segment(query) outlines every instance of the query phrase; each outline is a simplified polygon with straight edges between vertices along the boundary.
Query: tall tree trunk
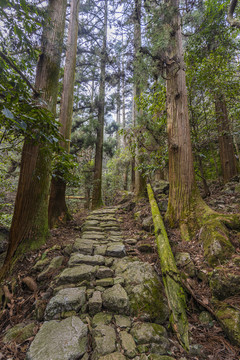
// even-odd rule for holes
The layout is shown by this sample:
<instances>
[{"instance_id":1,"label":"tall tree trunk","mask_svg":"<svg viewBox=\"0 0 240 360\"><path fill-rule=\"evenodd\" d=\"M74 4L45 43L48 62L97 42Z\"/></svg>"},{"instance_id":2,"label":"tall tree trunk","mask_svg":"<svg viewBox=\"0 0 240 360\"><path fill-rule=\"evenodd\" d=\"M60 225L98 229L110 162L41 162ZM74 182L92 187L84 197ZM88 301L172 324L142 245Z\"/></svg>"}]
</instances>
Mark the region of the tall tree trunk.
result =
<instances>
[{"instance_id":1,"label":"tall tree trunk","mask_svg":"<svg viewBox=\"0 0 240 360\"><path fill-rule=\"evenodd\" d=\"M106 64L107 58L106 54L107 44L107 30L108 8L108 2L109 1L105 0L104 11L104 23L103 42L101 54L101 67L99 96L98 117L97 137L96 144L95 160L94 177L93 189L92 200L92 208L95 209L102 205L102 197L101 193L102 185L102 171L103 149L103 145L104 123L105 97L105 82Z\"/></svg>"},{"instance_id":2,"label":"tall tree trunk","mask_svg":"<svg viewBox=\"0 0 240 360\"><path fill-rule=\"evenodd\" d=\"M133 115L135 120L134 123L137 124L138 118L141 114L139 110L138 112L136 101L135 99L140 97L141 93L140 82L138 73L137 68L137 60L141 46L141 14L142 0L135 0L134 19L134 55L135 59L134 74L135 79L134 82L134 110ZM146 182L143 176L141 171L137 170L135 172L135 192L138 197L146 195ZM137 142L135 162L135 166L141 165L142 159L141 149L138 139Z\"/></svg>"},{"instance_id":3,"label":"tall tree trunk","mask_svg":"<svg viewBox=\"0 0 240 360\"><path fill-rule=\"evenodd\" d=\"M60 119L61 126L60 130L63 136L66 141L61 144L64 149L69 153L70 149L71 128L72 124L73 104L76 57L77 49L78 27L78 17L80 0L72 0L71 4L70 17L67 46L66 58L63 83L63 91L61 100ZM54 227L59 222L65 222L70 219L70 215L66 203L65 197L66 183L62 178L61 172L57 172L53 178L52 176L48 213L48 219L50 228Z\"/></svg>"},{"instance_id":4,"label":"tall tree trunk","mask_svg":"<svg viewBox=\"0 0 240 360\"><path fill-rule=\"evenodd\" d=\"M28 250L39 248L45 242L48 231L48 200L50 180L51 153L46 145L42 144L38 144L34 141L26 139L23 147L18 187L10 233L8 250L4 265L1 271L0 278L9 269L13 256L18 255ZM58 84L60 64L62 49L67 0L50 0L42 38L42 51L37 66L35 88L41 90L42 95L41 100L44 100L46 108L55 115L58 89Z\"/></svg>"},{"instance_id":5,"label":"tall tree trunk","mask_svg":"<svg viewBox=\"0 0 240 360\"><path fill-rule=\"evenodd\" d=\"M172 227L179 223L183 239L190 240L192 235L201 228L201 232L200 239L203 243L204 253L210 265L215 264L224 259L233 252L233 247L228 238L228 231L225 225L229 228L240 229L240 217L234 214L226 215L222 215L215 212L206 205L200 196L199 191L196 185L193 166L193 158L191 145L189 124L187 102L187 95L183 56L179 8L179 0L169 0L167 4L172 15L171 34L171 38L166 55L166 59L168 59L167 72L167 123L169 154L169 184L170 182L168 209L167 210L166 217ZM216 253L216 245L218 249Z\"/></svg>"},{"instance_id":6,"label":"tall tree trunk","mask_svg":"<svg viewBox=\"0 0 240 360\"><path fill-rule=\"evenodd\" d=\"M120 118L121 102L121 74L120 61L119 59L118 68L118 76L117 93L117 106L116 121L118 126L118 130L116 136L117 145L117 149L120 149L120 137L119 133L121 122Z\"/></svg>"},{"instance_id":7,"label":"tall tree trunk","mask_svg":"<svg viewBox=\"0 0 240 360\"><path fill-rule=\"evenodd\" d=\"M215 101L216 117L218 133L220 156L222 172L224 183L228 182L232 178L237 174L237 165L235 156L234 151L233 139L230 133L230 126L229 122L227 109L226 102L223 95L217 96Z\"/></svg>"},{"instance_id":8,"label":"tall tree trunk","mask_svg":"<svg viewBox=\"0 0 240 360\"><path fill-rule=\"evenodd\" d=\"M167 99L167 127L168 137L169 159L169 184L170 182L168 209L166 215L171 225L178 223L190 211L191 198L197 192L194 174L192 149L191 145L187 98L186 77L184 67L183 53L179 9L179 0L169 0L168 2L172 16L172 24L171 41L168 53L166 54L171 64L167 66L167 79L166 83Z\"/></svg>"}]
</instances>

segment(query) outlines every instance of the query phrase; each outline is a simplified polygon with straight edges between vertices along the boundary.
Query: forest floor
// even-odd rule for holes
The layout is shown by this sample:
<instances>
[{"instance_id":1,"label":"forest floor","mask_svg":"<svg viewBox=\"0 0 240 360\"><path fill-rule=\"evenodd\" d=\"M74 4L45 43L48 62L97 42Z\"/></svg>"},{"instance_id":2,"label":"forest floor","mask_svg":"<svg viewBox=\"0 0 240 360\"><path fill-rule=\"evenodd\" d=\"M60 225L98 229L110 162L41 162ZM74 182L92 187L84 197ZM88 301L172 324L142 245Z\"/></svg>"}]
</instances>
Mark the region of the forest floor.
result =
<instances>
[{"instance_id":1,"label":"forest floor","mask_svg":"<svg viewBox=\"0 0 240 360\"><path fill-rule=\"evenodd\" d=\"M88 214L88 211L82 211L74 215L74 219L66 225L53 230L45 246L38 250L29 253L17 263L13 273L5 282L5 287L0 288L0 360L15 359L23 360L30 345L43 322L43 312L49 299L52 295L51 282L66 266L70 255L69 249L79 235L83 224ZM188 355L181 347L172 333L171 338L171 356L178 360L201 360L205 359L214 360L240 360L240 349L229 342L220 326L214 318L206 322L200 321L199 317L210 304L211 293L206 281L199 281L194 277L188 277L187 282L194 296L188 293L188 318L190 326L190 340L193 345ZM150 214L150 209L148 201L144 199L135 204L131 195L124 202L118 201L118 215L121 220L121 230L125 239L131 238L136 240L136 245L127 247L127 256L136 256L142 261L150 263L158 274L161 275L161 270L155 244L152 225L144 223L144 219L148 218ZM214 184L211 189L211 196L205 200L215 210L223 212L240 212L240 192L234 193L235 184L231 183L224 187ZM189 243L182 243L178 229L168 230L169 239L174 253L185 251L191 254L195 266L200 272L204 262L203 250L196 238ZM35 319L34 328L27 339L21 341L3 342L3 338L7 330L18 324L31 322ZM57 257L61 258L61 263L58 267L50 269L40 278L34 266L39 259L43 260L47 257L52 259ZM240 310L240 294L229 300ZM236 254L240 254L240 246L232 233L232 240L236 249ZM166 204L167 196L166 194L160 198ZM206 307L199 305L198 298ZM206 267L205 263L204 272Z\"/></svg>"}]
</instances>

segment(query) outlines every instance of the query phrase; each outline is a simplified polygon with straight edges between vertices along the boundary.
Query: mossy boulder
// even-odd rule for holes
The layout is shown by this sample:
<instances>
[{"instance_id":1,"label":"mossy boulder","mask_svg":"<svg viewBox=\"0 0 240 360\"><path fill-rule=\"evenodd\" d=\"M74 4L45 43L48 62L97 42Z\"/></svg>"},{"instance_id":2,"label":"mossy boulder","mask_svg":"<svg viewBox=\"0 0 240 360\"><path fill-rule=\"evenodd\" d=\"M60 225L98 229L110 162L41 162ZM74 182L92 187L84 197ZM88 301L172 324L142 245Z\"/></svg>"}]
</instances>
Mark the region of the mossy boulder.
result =
<instances>
[{"instance_id":1,"label":"mossy boulder","mask_svg":"<svg viewBox=\"0 0 240 360\"><path fill-rule=\"evenodd\" d=\"M185 273L191 277L194 277L195 275L195 267L193 262L191 258L189 253L185 252L181 252L177 253L175 258L177 267L184 271Z\"/></svg>"},{"instance_id":2,"label":"mossy boulder","mask_svg":"<svg viewBox=\"0 0 240 360\"><path fill-rule=\"evenodd\" d=\"M113 266L115 270L115 274L122 277L125 281L125 288L128 294L130 302L130 311L132 315L137 316L141 315L149 320L160 324L165 322L169 313L167 305L163 293L163 288L159 279L156 273L150 264L127 258L120 260L116 260Z\"/></svg>"},{"instance_id":3,"label":"mossy boulder","mask_svg":"<svg viewBox=\"0 0 240 360\"><path fill-rule=\"evenodd\" d=\"M204 250L204 254L210 266L214 266L219 265L219 262L222 263L226 262L233 253L234 252L234 248L229 239L227 235L228 232L226 226L220 223L219 220L214 220L212 219L207 222L204 225L201 229L199 238L203 243Z\"/></svg>"},{"instance_id":4,"label":"mossy boulder","mask_svg":"<svg viewBox=\"0 0 240 360\"><path fill-rule=\"evenodd\" d=\"M210 287L212 291L213 296L220 300L224 300L224 299L235 295L240 293L240 275L234 272L232 272L228 269L222 268L216 268L212 273L212 275L210 279Z\"/></svg>"},{"instance_id":5,"label":"mossy boulder","mask_svg":"<svg viewBox=\"0 0 240 360\"><path fill-rule=\"evenodd\" d=\"M17 343L21 343L27 339L35 335L36 325L36 323L32 322L34 323L27 324L27 325L23 323L18 324L7 331L3 339L3 342L6 343L11 342L13 341Z\"/></svg>"},{"instance_id":6,"label":"mossy boulder","mask_svg":"<svg viewBox=\"0 0 240 360\"><path fill-rule=\"evenodd\" d=\"M221 302L222 303L218 303L218 308L215 314L218 320L227 336L232 342L234 344L238 346L240 346L240 311L237 309L230 306L225 303Z\"/></svg>"}]
</instances>

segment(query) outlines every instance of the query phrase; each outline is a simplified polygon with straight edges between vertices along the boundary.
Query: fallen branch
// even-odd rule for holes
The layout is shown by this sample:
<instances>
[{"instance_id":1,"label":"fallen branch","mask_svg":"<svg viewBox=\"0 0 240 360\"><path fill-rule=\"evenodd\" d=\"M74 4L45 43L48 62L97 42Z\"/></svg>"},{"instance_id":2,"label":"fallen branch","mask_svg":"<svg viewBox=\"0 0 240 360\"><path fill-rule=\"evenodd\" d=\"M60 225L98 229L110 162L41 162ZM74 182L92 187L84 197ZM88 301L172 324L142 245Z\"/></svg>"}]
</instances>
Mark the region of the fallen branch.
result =
<instances>
[{"instance_id":1,"label":"fallen branch","mask_svg":"<svg viewBox=\"0 0 240 360\"><path fill-rule=\"evenodd\" d=\"M170 320L172 327L177 336L180 343L186 350L189 350L188 323L186 312L186 305L185 294L181 284L180 276L171 249L168 238L162 218L150 184L148 184L147 187L150 205L151 205L152 216L153 220L157 247L161 268L164 286L168 302L169 308L171 313Z\"/></svg>"}]
</instances>

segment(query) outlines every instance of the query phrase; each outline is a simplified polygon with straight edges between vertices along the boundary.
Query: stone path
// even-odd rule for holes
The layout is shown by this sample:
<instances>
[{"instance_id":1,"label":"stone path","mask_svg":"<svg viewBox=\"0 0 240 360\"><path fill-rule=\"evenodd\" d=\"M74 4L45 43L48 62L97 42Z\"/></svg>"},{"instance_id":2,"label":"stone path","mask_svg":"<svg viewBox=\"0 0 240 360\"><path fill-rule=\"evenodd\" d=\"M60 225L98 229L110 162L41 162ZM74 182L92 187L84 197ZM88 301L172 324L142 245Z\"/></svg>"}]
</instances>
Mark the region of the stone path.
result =
<instances>
[{"instance_id":1,"label":"stone path","mask_svg":"<svg viewBox=\"0 0 240 360\"><path fill-rule=\"evenodd\" d=\"M121 360L128 359L175 360L168 355L170 347L167 332L164 326L168 317L168 311L163 295L162 286L156 273L150 264L142 262L137 258L126 255L125 244L134 245L136 241L132 239L123 240L120 229L120 223L115 216L116 208L106 208L92 212L85 222L81 237L76 239L67 267L58 277L54 295L48 303L44 317L44 322L31 345L27 354L27 360L75 360L79 359L88 360Z\"/></svg>"}]
</instances>

